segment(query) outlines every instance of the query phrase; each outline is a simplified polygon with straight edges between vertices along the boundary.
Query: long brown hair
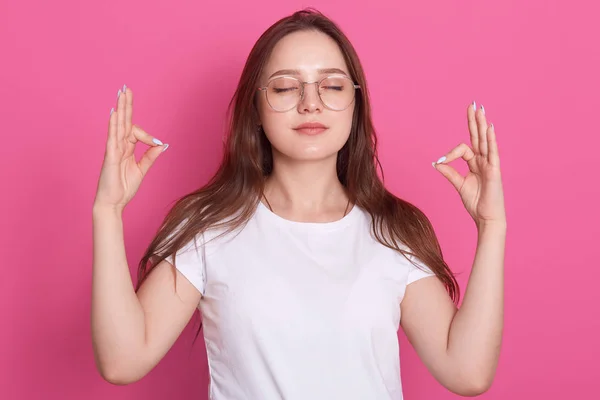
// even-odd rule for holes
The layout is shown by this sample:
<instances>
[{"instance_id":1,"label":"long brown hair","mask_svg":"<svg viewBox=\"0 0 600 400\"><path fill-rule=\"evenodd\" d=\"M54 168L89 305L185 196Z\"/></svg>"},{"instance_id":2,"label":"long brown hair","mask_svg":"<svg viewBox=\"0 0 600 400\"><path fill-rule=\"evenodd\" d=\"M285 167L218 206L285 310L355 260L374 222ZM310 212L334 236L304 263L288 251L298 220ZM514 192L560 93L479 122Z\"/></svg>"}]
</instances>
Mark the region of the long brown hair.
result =
<instances>
[{"instance_id":1,"label":"long brown hair","mask_svg":"<svg viewBox=\"0 0 600 400\"><path fill-rule=\"evenodd\" d=\"M352 202L370 214L373 234L380 243L401 253L416 266L410 257L415 257L429 267L444 284L454 303L459 301L459 287L453 274L443 259L442 252L430 221L417 207L395 196L384 187L382 169L377 154L377 137L373 126L367 84L362 67L354 48L336 24L319 12L309 8L295 13L278 21L262 34L250 52L228 110L228 129L222 161L218 170L205 186L180 198L170 210L139 264L137 290L154 267L168 256L175 253L200 233L214 227L224 228L226 234L244 225L253 214L262 196L265 178L271 173L273 166L271 146L263 131L258 129L257 88L262 71L276 43L290 33L305 30L317 30L330 36L339 45L352 78L361 88L357 93L352 127L348 140L337 155L337 175ZM381 172L381 178L377 175L378 167Z\"/></svg>"}]
</instances>

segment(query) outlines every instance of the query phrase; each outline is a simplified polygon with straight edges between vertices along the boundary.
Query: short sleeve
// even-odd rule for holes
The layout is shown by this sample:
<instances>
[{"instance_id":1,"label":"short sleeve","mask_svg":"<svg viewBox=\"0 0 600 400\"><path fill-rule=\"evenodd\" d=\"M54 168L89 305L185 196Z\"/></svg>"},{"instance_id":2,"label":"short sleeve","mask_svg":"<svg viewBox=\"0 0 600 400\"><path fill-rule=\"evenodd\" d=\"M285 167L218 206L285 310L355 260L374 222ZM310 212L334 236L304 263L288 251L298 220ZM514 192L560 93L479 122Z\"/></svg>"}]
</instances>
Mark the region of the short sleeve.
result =
<instances>
[{"instance_id":1,"label":"short sleeve","mask_svg":"<svg viewBox=\"0 0 600 400\"><path fill-rule=\"evenodd\" d=\"M175 263L173 260L173 255L169 255L165 260L173 265L183 274L202 295L204 295L206 280L204 253L203 245L199 237L201 235L197 235L194 239L187 243L186 245L176 252Z\"/></svg>"},{"instance_id":2,"label":"short sleeve","mask_svg":"<svg viewBox=\"0 0 600 400\"><path fill-rule=\"evenodd\" d=\"M426 265L419 259L413 256L409 256L409 260L410 259L421 268L417 268L416 266L409 262L409 272L407 280L407 285L421 279L426 277L435 276L435 273Z\"/></svg>"}]
</instances>

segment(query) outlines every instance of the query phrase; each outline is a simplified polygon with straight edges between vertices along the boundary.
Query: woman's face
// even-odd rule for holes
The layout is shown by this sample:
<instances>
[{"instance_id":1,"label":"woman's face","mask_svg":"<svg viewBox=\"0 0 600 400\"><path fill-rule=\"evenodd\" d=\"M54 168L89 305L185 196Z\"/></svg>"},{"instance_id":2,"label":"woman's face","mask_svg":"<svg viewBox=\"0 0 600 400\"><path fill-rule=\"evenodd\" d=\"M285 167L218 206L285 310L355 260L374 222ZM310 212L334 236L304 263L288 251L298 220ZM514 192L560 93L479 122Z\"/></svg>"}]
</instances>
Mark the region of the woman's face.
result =
<instances>
[{"instance_id":1,"label":"woman's face","mask_svg":"<svg viewBox=\"0 0 600 400\"><path fill-rule=\"evenodd\" d=\"M319 98L317 84L310 84L305 86L303 97L295 107L285 112L276 111L270 106L264 91L260 92L258 104L260 120L267 137L272 145L274 159L281 156L298 161L319 160L336 156L349 137L355 104L355 100L343 111L336 111L326 108ZM314 82L332 74L337 76L350 75L338 44L327 35L317 31L301 31L287 35L277 43L259 81L259 86L266 86L269 79L275 76L291 76L305 82ZM305 123L320 123L327 128L321 131L299 130L298 126ZM269 99L279 96L291 96L290 91L278 87L279 94L269 94ZM339 87L331 85L330 96L339 96Z\"/></svg>"}]
</instances>

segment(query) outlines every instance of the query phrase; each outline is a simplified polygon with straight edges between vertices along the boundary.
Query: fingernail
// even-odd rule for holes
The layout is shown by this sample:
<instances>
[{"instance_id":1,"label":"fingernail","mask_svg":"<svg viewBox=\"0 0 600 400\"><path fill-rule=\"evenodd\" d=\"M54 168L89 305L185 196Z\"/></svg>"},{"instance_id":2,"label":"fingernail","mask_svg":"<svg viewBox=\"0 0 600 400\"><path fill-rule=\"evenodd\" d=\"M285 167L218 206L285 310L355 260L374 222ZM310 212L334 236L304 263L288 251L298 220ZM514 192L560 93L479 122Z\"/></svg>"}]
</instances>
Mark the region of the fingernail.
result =
<instances>
[{"instance_id":1,"label":"fingernail","mask_svg":"<svg viewBox=\"0 0 600 400\"><path fill-rule=\"evenodd\" d=\"M481 105L481 109L484 115L485 115L485 110L483 105Z\"/></svg>"},{"instance_id":2,"label":"fingernail","mask_svg":"<svg viewBox=\"0 0 600 400\"><path fill-rule=\"evenodd\" d=\"M126 91L127 86L124 84L123 87L122 91L123 91L124 94Z\"/></svg>"},{"instance_id":3,"label":"fingernail","mask_svg":"<svg viewBox=\"0 0 600 400\"><path fill-rule=\"evenodd\" d=\"M153 144L154 143L158 145L163 145L163 142L156 138L154 138L153 140Z\"/></svg>"},{"instance_id":4,"label":"fingernail","mask_svg":"<svg viewBox=\"0 0 600 400\"><path fill-rule=\"evenodd\" d=\"M477 102L473 101L472 106L473 106L473 110L476 111L476 103Z\"/></svg>"},{"instance_id":5,"label":"fingernail","mask_svg":"<svg viewBox=\"0 0 600 400\"><path fill-rule=\"evenodd\" d=\"M163 149L162 152L166 151L169 146L169 144L165 144Z\"/></svg>"},{"instance_id":6,"label":"fingernail","mask_svg":"<svg viewBox=\"0 0 600 400\"><path fill-rule=\"evenodd\" d=\"M117 101L119 98L121 93L122 93L121 89L119 89L117 96Z\"/></svg>"},{"instance_id":7,"label":"fingernail","mask_svg":"<svg viewBox=\"0 0 600 400\"><path fill-rule=\"evenodd\" d=\"M110 115L111 117L114 111L114 108L111 108Z\"/></svg>"},{"instance_id":8,"label":"fingernail","mask_svg":"<svg viewBox=\"0 0 600 400\"><path fill-rule=\"evenodd\" d=\"M435 163L438 164L444 162L446 160L446 156L442 156L444 157L439 158L437 162Z\"/></svg>"},{"instance_id":9,"label":"fingernail","mask_svg":"<svg viewBox=\"0 0 600 400\"><path fill-rule=\"evenodd\" d=\"M491 125L492 130L495 130L494 125L492 122Z\"/></svg>"},{"instance_id":10,"label":"fingernail","mask_svg":"<svg viewBox=\"0 0 600 400\"><path fill-rule=\"evenodd\" d=\"M432 162L432 165L435 170L436 167L436 163L434 162Z\"/></svg>"}]
</instances>

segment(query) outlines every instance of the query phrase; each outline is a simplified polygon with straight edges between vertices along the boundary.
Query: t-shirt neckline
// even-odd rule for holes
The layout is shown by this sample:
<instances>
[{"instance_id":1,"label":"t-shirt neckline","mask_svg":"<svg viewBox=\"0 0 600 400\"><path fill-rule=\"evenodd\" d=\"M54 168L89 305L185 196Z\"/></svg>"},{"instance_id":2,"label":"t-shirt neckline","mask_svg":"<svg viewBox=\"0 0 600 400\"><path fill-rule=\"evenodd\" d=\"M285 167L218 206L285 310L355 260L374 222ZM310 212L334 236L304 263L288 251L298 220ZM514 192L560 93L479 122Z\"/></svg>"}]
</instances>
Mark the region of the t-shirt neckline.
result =
<instances>
[{"instance_id":1,"label":"t-shirt neckline","mask_svg":"<svg viewBox=\"0 0 600 400\"><path fill-rule=\"evenodd\" d=\"M283 226L287 226L291 228L318 232L321 231L327 232L349 226L357 217L359 212L358 206L354 204L347 214L338 220L327 222L302 222L289 220L282 217L272 211L261 201L259 202L257 211L273 222Z\"/></svg>"}]
</instances>

